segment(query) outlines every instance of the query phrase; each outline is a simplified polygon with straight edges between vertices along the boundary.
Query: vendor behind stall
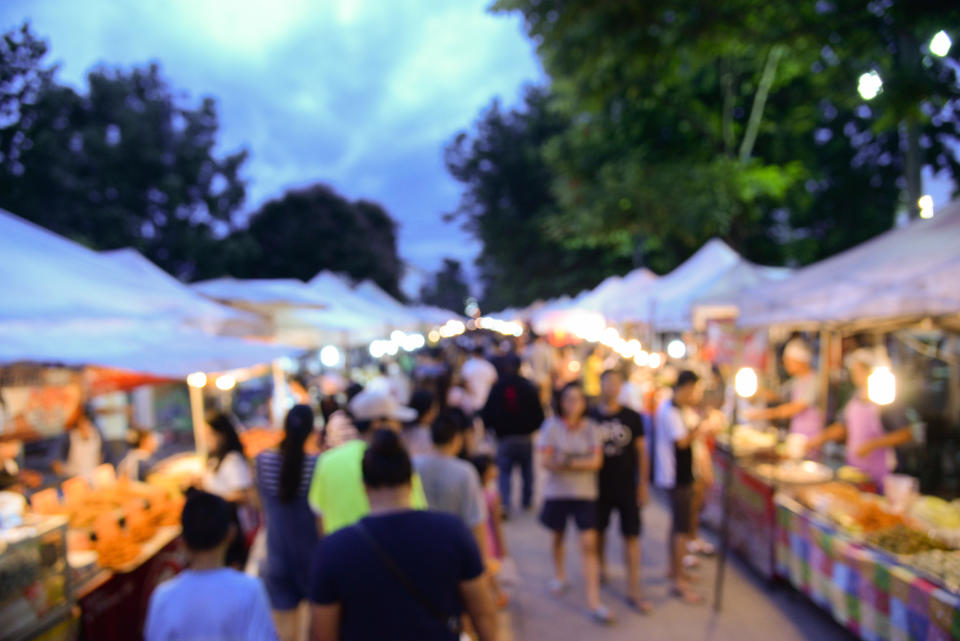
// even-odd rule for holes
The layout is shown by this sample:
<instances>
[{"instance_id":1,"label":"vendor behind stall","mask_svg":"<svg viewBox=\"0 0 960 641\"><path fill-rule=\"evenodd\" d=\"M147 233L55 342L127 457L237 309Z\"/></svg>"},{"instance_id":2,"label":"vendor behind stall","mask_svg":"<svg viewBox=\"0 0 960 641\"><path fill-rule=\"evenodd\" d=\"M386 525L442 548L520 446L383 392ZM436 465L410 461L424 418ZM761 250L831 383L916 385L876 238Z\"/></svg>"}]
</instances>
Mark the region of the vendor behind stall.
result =
<instances>
[{"instance_id":1,"label":"vendor behind stall","mask_svg":"<svg viewBox=\"0 0 960 641\"><path fill-rule=\"evenodd\" d=\"M823 432L824 418L818 402L818 385L816 373L812 366L813 353L806 342L799 338L794 338L786 344L783 354L783 367L792 378L784 385L785 396L790 397L788 402L770 408L753 410L746 413L746 419L755 421L766 420L790 419L790 433L803 435L810 439L816 438Z\"/></svg>"},{"instance_id":2,"label":"vendor behind stall","mask_svg":"<svg viewBox=\"0 0 960 641\"><path fill-rule=\"evenodd\" d=\"M59 458L53 462L51 467L55 473L61 476L90 476L96 467L105 462L109 462L109 455L104 438L94 419L94 415L90 407L85 405L81 409L75 424L63 435L59 451Z\"/></svg>"},{"instance_id":3,"label":"vendor behind stall","mask_svg":"<svg viewBox=\"0 0 960 641\"><path fill-rule=\"evenodd\" d=\"M878 365L876 354L868 348L860 348L848 355L845 364L856 389L839 416L839 421L829 427L819 436L810 441L808 448L817 448L825 441L846 441L846 463L863 471L878 487L882 489L883 478L896 467L895 448L912 441L912 429L903 410L895 406L881 407L868 398L868 379L872 369Z\"/></svg>"},{"instance_id":4,"label":"vendor behind stall","mask_svg":"<svg viewBox=\"0 0 960 641\"><path fill-rule=\"evenodd\" d=\"M15 441L8 442L0 442L0 492L16 485L19 481L20 467L18 460L20 453L20 443Z\"/></svg>"},{"instance_id":5,"label":"vendor behind stall","mask_svg":"<svg viewBox=\"0 0 960 641\"><path fill-rule=\"evenodd\" d=\"M128 431L126 439L130 449L118 465L117 472L119 476L134 481L145 481L150 470L156 462L156 453L159 445L157 437L152 431L138 428L134 428Z\"/></svg>"}]
</instances>

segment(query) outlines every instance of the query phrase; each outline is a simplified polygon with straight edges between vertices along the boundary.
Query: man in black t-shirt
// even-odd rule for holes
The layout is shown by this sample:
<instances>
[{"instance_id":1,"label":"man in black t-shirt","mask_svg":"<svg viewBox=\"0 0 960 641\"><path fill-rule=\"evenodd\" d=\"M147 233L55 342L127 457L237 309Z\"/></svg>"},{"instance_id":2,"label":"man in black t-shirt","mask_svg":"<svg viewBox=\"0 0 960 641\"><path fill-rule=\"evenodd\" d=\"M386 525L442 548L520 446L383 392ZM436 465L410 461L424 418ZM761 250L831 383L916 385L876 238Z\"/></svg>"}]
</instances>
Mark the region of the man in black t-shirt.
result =
<instances>
[{"instance_id":1,"label":"man in black t-shirt","mask_svg":"<svg viewBox=\"0 0 960 641\"><path fill-rule=\"evenodd\" d=\"M619 398L623 382L623 376L616 370L606 370L601 377L601 395L598 405L589 413L598 425L603 445L604 460L599 475L599 491L597 512L598 534L598 550L601 567L601 578L605 577L605 534L613 510L618 511L621 532L625 542L625 562L627 569L627 603L640 612L649 612L652 605L642 598L640 587L641 555L639 541L641 529L641 508L647 501L646 449L644 443L644 430L641 416L632 410L620 405Z\"/></svg>"}]
</instances>

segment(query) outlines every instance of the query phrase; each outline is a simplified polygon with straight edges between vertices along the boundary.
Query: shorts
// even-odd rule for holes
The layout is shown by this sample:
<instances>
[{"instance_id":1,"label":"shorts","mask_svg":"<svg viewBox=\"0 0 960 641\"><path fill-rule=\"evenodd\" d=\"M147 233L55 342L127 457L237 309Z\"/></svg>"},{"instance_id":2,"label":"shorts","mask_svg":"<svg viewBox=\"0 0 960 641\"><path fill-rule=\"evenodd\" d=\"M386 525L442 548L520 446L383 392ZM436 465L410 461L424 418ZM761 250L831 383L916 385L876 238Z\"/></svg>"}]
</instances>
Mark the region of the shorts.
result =
<instances>
[{"instance_id":1,"label":"shorts","mask_svg":"<svg viewBox=\"0 0 960 641\"><path fill-rule=\"evenodd\" d=\"M626 538L639 537L641 530L641 516L636 493L619 496L605 496L601 495L597 503L597 529L603 533L609 526L612 512L616 510L619 516L621 534Z\"/></svg>"},{"instance_id":2,"label":"shorts","mask_svg":"<svg viewBox=\"0 0 960 641\"><path fill-rule=\"evenodd\" d=\"M266 589L272 610L286 611L296 609L304 601L308 600L308 588L302 582L290 576L271 572L269 569L263 578L263 582Z\"/></svg>"},{"instance_id":3,"label":"shorts","mask_svg":"<svg viewBox=\"0 0 960 641\"><path fill-rule=\"evenodd\" d=\"M692 485L686 485L673 488L669 490L672 513L672 522L671 533L675 534L688 535L692 534L693 530L693 489Z\"/></svg>"},{"instance_id":4,"label":"shorts","mask_svg":"<svg viewBox=\"0 0 960 641\"><path fill-rule=\"evenodd\" d=\"M574 518L578 531L583 531L597 529L596 501L581 499L547 499L544 503L540 516L540 520L543 525L554 532L563 532L570 517Z\"/></svg>"}]
</instances>

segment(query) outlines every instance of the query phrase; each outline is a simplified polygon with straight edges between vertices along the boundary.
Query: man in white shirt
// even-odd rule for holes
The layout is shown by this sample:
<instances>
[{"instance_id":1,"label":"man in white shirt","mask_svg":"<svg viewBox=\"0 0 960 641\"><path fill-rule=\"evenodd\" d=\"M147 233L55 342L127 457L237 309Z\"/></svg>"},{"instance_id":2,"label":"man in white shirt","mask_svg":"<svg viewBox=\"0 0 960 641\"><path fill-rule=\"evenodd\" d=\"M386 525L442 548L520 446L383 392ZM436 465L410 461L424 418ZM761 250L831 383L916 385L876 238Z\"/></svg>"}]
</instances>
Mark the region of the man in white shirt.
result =
<instances>
[{"instance_id":1,"label":"man in white shirt","mask_svg":"<svg viewBox=\"0 0 960 641\"><path fill-rule=\"evenodd\" d=\"M483 347L479 345L473 348L472 356L462 365L461 374L466 389L470 412L479 412L485 405L491 389L498 379L496 368L489 361L485 359Z\"/></svg>"},{"instance_id":2,"label":"man in white shirt","mask_svg":"<svg viewBox=\"0 0 960 641\"><path fill-rule=\"evenodd\" d=\"M183 537L190 552L190 567L179 575L157 587L150 599L144 633L145 641L276 641L277 637L265 589L260 580L224 566L227 548L234 536L240 536L232 524L230 507L223 498L201 491L194 491L189 494L181 516Z\"/></svg>"},{"instance_id":3,"label":"man in white shirt","mask_svg":"<svg viewBox=\"0 0 960 641\"><path fill-rule=\"evenodd\" d=\"M702 425L691 426L685 421L683 410L697 405L702 395L699 377L691 371L683 371L678 375L672 398L662 401L657 409L654 425L654 453L655 461L654 482L656 486L669 491L672 516L669 550L670 566L670 576L673 582L671 593L691 605L703 602L702 597L692 590L683 562L689 540L694 528L693 486L692 443Z\"/></svg>"}]
</instances>

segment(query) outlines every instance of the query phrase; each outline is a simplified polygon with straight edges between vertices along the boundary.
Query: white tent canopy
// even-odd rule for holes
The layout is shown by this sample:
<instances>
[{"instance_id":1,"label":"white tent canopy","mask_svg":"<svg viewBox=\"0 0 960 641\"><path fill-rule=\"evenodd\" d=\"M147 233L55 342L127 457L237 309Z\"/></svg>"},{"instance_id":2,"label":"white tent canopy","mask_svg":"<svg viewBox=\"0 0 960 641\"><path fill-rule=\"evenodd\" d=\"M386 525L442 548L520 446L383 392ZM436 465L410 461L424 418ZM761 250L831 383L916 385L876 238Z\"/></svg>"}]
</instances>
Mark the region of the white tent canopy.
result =
<instances>
[{"instance_id":1,"label":"white tent canopy","mask_svg":"<svg viewBox=\"0 0 960 641\"><path fill-rule=\"evenodd\" d=\"M691 304L693 328L700 330L704 329L707 320L711 318L736 318L739 314L740 297L744 291L753 287L774 283L786 279L793 273L793 269L761 266L741 259L701 295L694 299Z\"/></svg>"},{"instance_id":2,"label":"white tent canopy","mask_svg":"<svg viewBox=\"0 0 960 641\"><path fill-rule=\"evenodd\" d=\"M741 295L739 323L744 326L796 324L846 323L918 318L960 314L960 201L955 201L938 212L933 220L916 220L906 227L889 231L846 251L797 271L793 276L778 283L749 289Z\"/></svg>"},{"instance_id":3,"label":"white tent canopy","mask_svg":"<svg viewBox=\"0 0 960 641\"><path fill-rule=\"evenodd\" d=\"M626 322L644 319L649 311L649 293L655 287L659 277L647 268L639 268L630 272L602 290L604 282L596 289L588 303L594 305L592 310L600 313L611 322Z\"/></svg>"},{"instance_id":4,"label":"white tent canopy","mask_svg":"<svg viewBox=\"0 0 960 641\"><path fill-rule=\"evenodd\" d=\"M184 325L214 331L224 323L242 316L226 307L203 301L172 277L161 285L156 275L144 277L145 264L133 269L132 264L136 259L125 253L119 257L100 254L0 209L0 321L55 320L138 318L154 320L162 319L176 325Z\"/></svg>"},{"instance_id":5,"label":"white tent canopy","mask_svg":"<svg viewBox=\"0 0 960 641\"><path fill-rule=\"evenodd\" d=\"M714 238L709 241L686 261L660 279L652 292L648 321L657 331L678 331L690 329L692 322L692 302L716 284L718 280L741 260L740 255L721 240Z\"/></svg>"},{"instance_id":6,"label":"white tent canopy","mask_svg":"<svg viewBox=\"0 0 960 641\"><path fill-rule=\"evenodd\" d=\"M462 316L452 311L439 307L424 305L414 305L409 308L412 313L417 317L423 326L433 326L442 325L451 320L463 320Z\"/></svg>"},{"instance_id":7,"label":"white tent canopy","mask_svg":"<svg viewBox=\"0 0 960 641\"><path fill-rule=\"evenodd\" d=\"M378 337L386 327L382 313L355 295L347 284L336 276L330 275L322 280L322 284L307 283L294 279L243 279L223 278L194 284L194 288L205 296L245 309L252 309L269 316L273 324L273 336L277 341L312 348L332 343L342 346L352 346Z\"/></svg>"},{"instance_id":8,"label":"white tent canopy","mask_svg":"<svg viewBox=\"0 0 960 641\"><path fill-rule=\"evenodd\" d=\"M421 323L420 318L412 311L387 293L371 280L364 280L352 290L355 294L366 301L378 306L384 313L388 315L391 321L396 327L411 330L417 328Z\"/></svg>"},{"instance_id":9,"label":"white tent canopy","mask_svg":"<svg viewBox=\"0 0 960 641\"><path fill-rule=\"evenodd\" d=\"M254 308L283 307L304 307L325 308L329 306L330 299L323 296L304 282L294 279L255 279L243 280L230 277L216 279L195 283L191 286L199 293L211 299L229 304Z\"/></svg>"},{"instance_id":10,"label":"white tent canopy","mask_svg":"<svg viewBox=\"0 0 960 641\"><path fill-rule=\"evenodd\" d=\"M269 362L277 358L294 355L298 350L289 347L172 328L168 324L121 321L104 321L94 324L81 321L45 323L9 322L0 327L0 363L33 362L75 366L96 365L180 379L195 371L216 372L242 368Z\"/></svg>"}]
</instances>

